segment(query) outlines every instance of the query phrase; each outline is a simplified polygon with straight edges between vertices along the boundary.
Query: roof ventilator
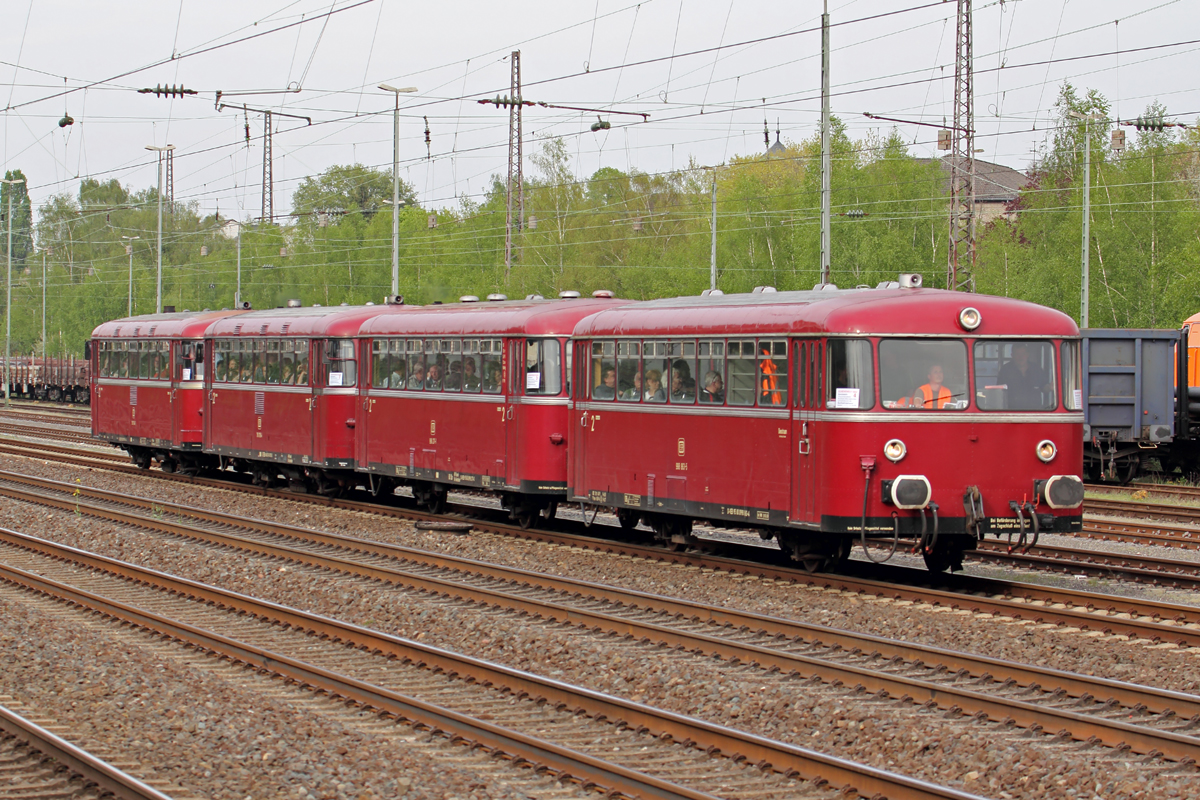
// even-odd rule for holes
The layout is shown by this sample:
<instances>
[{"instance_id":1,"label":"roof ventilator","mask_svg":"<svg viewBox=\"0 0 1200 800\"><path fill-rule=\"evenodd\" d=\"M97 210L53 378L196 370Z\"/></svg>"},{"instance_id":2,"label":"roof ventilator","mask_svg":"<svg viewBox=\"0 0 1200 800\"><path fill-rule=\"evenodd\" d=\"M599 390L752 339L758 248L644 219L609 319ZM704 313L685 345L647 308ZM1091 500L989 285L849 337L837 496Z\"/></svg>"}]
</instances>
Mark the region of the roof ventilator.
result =
<instances>
[{"instance_id":1,"label":"roof ventilator","mask_svg":"<svg viewBox=\"0 0 1200 800\"><path fill-rule=\"evenodd\" d=\"M460 303L475 303L479 302L479 297L474 295L464 295L459 298Z\"/></svg>"},{"instance_id":2,"label":"roof ventilator","mask_svg":"<svg viewBox=\"0 0 1200 800\"><path fill-rule=\"evenodd\" d=\"M578 291L568 290L563 290L565 291L560 291L558 295L560 299L577 299L581 296Z\"/></svg>"},{"instance_id":3,"label":"roof ventilator","mask_svg":"<svg viewBox=\"0 0 1200 800\"><path fill-rule=\"evenodd\" d=\"M302 302L298 299L289 299L286 303L286 308L299 308L302 306Z\"/></svg>"},{"instance_id":4,"label":"roof ventilator","mask_svg":"<svg viewBox=\"0 0 1200 800\"><path fill-rule=\"evenodd\" d=\"M813 286L813 292L830 291L837 291L838 289L837 285L832 283L819 283Z\"/></svg>"},{"instance_id":5,"label":"roof ventilator","mask_svg":"<svg viewBox=\"0 0 1200 800\"><path fill-rule=\"evenodd\" d=\"M757 286L751 292L755 294L774 293L778 292L776 288L772 286Z\"/></svg>"},{"instance_id":6,"label":"roof ventilator","mask_svg":"<svg viewBox=\"0 0 1200 800\"><path fill-rule=\"evenodd\" d=\"M724 295L723 291L719 289L706 289L701 292L701 297L720 296Z\"/></svg>"},{"instance_id":7,"label":"roof ventilator","mask_svg":"<svg viewBox=\"0 0 1200 800\"><path fill-rule=\"evenodd\" d=\"M900 287L900 283L897 281L883 281L876 285L876 289L895 289Z\"/></svg>"},{"instance_id":8,"label":"roof ventilator","mask_svg":"<svg viewBox=\"0 0 1200 800\"><path fill-rule=\"evenodd\" d=\"M526 296L525 300L545 300L544 296L540 294L534 293L535 294L530 294Z\"/></svg>"},{"instance_id":9,"label":"roof ventilator","mask_svg":"<svg viewBox=\"0 0 1200 800\"><path fill-rule=\"evenodd\" d=\"M487 295L486 300L490 302L496 302L505 301L509 298L505 295L500 293L493 293Z\"/></svg>"},{"instance_id":10,"label":"roof ventilator","mask_svg":"<svg viewBox=\"0 0 1200 800\"><path fill-rule=\"evenodd\" d=\"M611 299L615 296L613 291L604 289L602 289L593 291L592 296L593 298L606 299Z\"/></svg>"}]
</instances>

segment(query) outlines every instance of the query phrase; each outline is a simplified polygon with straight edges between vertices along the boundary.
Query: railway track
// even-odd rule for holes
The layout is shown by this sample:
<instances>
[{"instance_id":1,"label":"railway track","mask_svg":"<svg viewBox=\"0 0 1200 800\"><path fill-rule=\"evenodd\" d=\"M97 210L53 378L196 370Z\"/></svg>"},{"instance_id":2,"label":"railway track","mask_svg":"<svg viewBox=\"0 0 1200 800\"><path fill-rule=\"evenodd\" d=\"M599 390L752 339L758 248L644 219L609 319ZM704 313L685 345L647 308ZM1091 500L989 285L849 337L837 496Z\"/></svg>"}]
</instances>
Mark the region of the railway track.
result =
<instances>
[{"instance_id":1,"label":"railway track","mask_svg":"<svg viewBox=\"0 0 1200 800\"><path fill-rule=\"evenodd\" d=\"M868 796L877 794L891 798L969 798L973 795L541 677L139 567L0 528L1 574L5 580L102 614L119 623L132 624L210 654L265 671L461 743L556 774L561 780L590 785L625 797L700 798L831 797L824 783L800 782L812 778Z\"/></svg>"},{"instance_id":2,"label":"railway track","mask_svg":"<svg viewBox=\"0 0 1200 800\"><path fill-rule=\"evenodd\" d=\"M19 714L8 698L0 698L0 763L5 785L0 791L7 797L56 798L63 800L91 800L106 796L120 800L172 800L169 796L97 757L61 738L26 715Z\"/></svg>"},{"instance_id":3,"label":"railway track","mask_svg":"<svg viewBox=\"0 0 1200 800\"><path fill-rule=\"evenodd\" d=\"M1074 738L1182 761L1200 756L1200 739L1190 733L1200 725L1200 697L1143 687L833 629L483 563L467 559L231 515L0 472L0 495L97 517L195 541L248 551L264 557L386 583L483 608L498 608L544 620L548 626L563 623L647 641L705 657L718 656L734 664L754 664L766 674L778 672L819 684L853 687L881 701L889 698L982 719L1005 720L1032 731L1055 730Z\"/></svg>"},{"instance_id":4,"label":"railway track","mask_svg":"<svg viewBox=\"0 0 1200 800\"><path fill-rule=\"evenodd\" d=\"M1200 524L1200 507L1194 507L1132 500L1128 501L1103 498L1091 498L1086 501L1085 508L1094 514L1113 516L1144 518L1152 518L1158 520L1168 520L1180 523Z\"/></svg>"},{"instance_id":5,"label":"railway track","mask_svg":"<svg viewBox=\"0 0 1200 800\"><path fill-rule=\"evenodd\" d=\"M20 423L43 424L69 426L90 431L91 427L91 421L90 416L45 413L26 410L0 408L0 418Z\"/></svg>"},{"instance_id":6,"label":"railway track","mask_svg":"<svg viewBox=\"0 0 1200 800\"><path fill-rule=\"evenodd\" d=\"M67 427L50 428L40 425L17 424L0 422L0 434L17 437L34 438L85 444L103 444L92 436L90 429L71 429Z\"/></svg>"},{"instance_id":7,"label":"railway track","mask_svg":"<svg viewBox=\"0 0 1200 800\"><path fill-rule=\"evenodd\" d=\"M723 555L671 551L664 548L589 536L583 527L561 519L555 521L560 530L526 529L499 520L502 514L474 506L452 506L450 515L437 516L397 505L292 493L223 480L143 470L128 463L114 463L84 451L77 454L47 452L32 444L0 442L0 452L143 476L321 506L415 521L462 521L468 516L477 529L490 533L573 547L583 547L603 552L779 580L953 609L1104 633L1114 633L1156 642L1200 648L1200 608L1020 582L960 575L932 575L925 570L885 565L878 569L856 561L846 564L849 574L809 574L791 564L781 552L769 548L720 543ZM395 497L393 503L407 503L405 498Z\"/></svg>"}]
</instances>

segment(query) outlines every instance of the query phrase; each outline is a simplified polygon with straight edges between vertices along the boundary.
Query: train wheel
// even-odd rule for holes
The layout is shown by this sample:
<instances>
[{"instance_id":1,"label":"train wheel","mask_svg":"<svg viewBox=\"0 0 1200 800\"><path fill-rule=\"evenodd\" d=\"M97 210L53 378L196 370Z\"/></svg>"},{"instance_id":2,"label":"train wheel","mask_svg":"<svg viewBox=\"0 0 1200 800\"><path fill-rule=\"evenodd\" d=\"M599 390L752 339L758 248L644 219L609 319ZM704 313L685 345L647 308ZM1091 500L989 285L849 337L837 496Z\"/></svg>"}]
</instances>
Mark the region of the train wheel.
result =
<instances>
[{"instance_id":1,"label":"train wheel","mask_svg":"<svg viewBox=\"0 0 1200 800\"><path fill-rule=\"evenodd\" d=\"M631 532L636 528L640 520L640 512L630 509L621 508L616 511L617 519L623 531Z\"/></svg>"},{"instance_id":2,"label":"train wheel","mask_svg":"<svg viewBox=\"0 0 1200 800\"><path fill-rule=\"evenodd\" d=\"M163 472L171 474L177 471L178 464L173 458L168 458L160 461L160 467Z\"/></svg>"},{"instance_id":3,"label":"train wheel","mask_svg":"<svg viewBox=\"0 0 1200 800\"><path fill-rule=\"evenodd\" d=\"M948 571L961 571L964 549L954 543L943 539L935 545L932 550L922 554L928 570L933 573L940 573Z\"/></svg>"},{"instance_id":4,"label":"train wheel","mask_svg":"<svg viewBox=\"0 0 1200 800\"><path fill-rule=\"evenodd\" d=\"M540 517L548 522L554 520L556 516L558 508L558 500L552 500L541 510Z\"/></svg>"},{"instance_id":5,"label":"train wheel","mask_svg":"<svg viewBox=\"0 0 1200 800\"><path fill-rule=\"evenodd\" d=\"M532 507L526 506L522 506L514 510L513 517L522 530L527 530L531 528L538 516L538 511Z\"/></svg>"}]
</instances>

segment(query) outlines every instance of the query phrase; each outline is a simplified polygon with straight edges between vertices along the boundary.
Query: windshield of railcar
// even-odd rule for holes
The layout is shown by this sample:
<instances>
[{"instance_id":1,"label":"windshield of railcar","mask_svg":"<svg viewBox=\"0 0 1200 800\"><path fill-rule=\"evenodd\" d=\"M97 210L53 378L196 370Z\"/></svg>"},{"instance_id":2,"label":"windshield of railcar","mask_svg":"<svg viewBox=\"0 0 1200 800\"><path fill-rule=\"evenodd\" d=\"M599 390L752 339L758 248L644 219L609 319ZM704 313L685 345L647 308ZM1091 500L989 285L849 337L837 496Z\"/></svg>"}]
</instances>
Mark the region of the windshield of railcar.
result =
<instances>
[{"instance_id":1,"label":"windshield of railcar","mask_svg":"<svg viewBox=\"0 0 1200 800\"><path fill-rule=\"evenodd\" d=\"M1051 341L1034 339L992 340L976 340L974 346L976 403L981 410L1047 411L1057 408L1056 386L1055 347Z\"/></svg>"},{"instance_id":2,"label":"windshield of railcar","mask_svg":"<svg viewBox=\"0 0 1200 800\"><path fill-rule=\"evenodd\" d=\"M890 409L935 410L962 410L969 406L967 347L963 341L925 338L883 339L879 345L880 394L884 407Z\"/></svg>"}]
</instances>

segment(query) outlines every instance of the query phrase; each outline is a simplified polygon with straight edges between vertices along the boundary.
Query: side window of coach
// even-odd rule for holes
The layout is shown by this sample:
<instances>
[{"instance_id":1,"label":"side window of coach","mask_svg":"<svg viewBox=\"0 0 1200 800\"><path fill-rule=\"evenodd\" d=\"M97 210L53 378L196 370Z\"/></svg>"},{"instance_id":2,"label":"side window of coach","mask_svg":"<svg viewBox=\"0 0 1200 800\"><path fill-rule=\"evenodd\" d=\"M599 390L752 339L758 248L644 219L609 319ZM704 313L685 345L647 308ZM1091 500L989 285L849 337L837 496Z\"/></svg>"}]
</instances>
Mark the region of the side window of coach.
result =
<instances>
[{"instance_id":1,"label":"side window of coach","mask_svg":"<svg viewBox=\"0 0 1200 800\"><path fill-rule=\"evenodd\" d=\"M830 339L827 348L827 380L826 409L868 409L874 407L874 374L871 341L862 339Z\"/></svg>"},{"instance_id":2,"label":"side window of coach","mask_svg":"<svg viewBox=\"0 0 1200 800\"><path fill-rule=\"evenodd\" d=\"M614 341L591 341L591 358L588 377L591 387L591 398L595 400L615 400L619 391Z\"/></svg>"},{"instance_id":3,"label":"side window of coach","mask_svg":"<svg viewBox=\"0 0 1200 800\"><path fill-rule=\"evenodd\" d=\"M720 405L725 403L725 341L700 341L698 347L699 358L697 370L699 402L703 404Z\"/></svg>"},{"instance_id":4,"label":"side window of coach","mask_svg":"<svg viewBox=\"0 0 1200 800\"><path fill-rule=\"evenodd\" d=\"M481 385L483 393L500 394L503 382L503 339L481 339L480 344Z\"/></svg>"}]
</instances>

